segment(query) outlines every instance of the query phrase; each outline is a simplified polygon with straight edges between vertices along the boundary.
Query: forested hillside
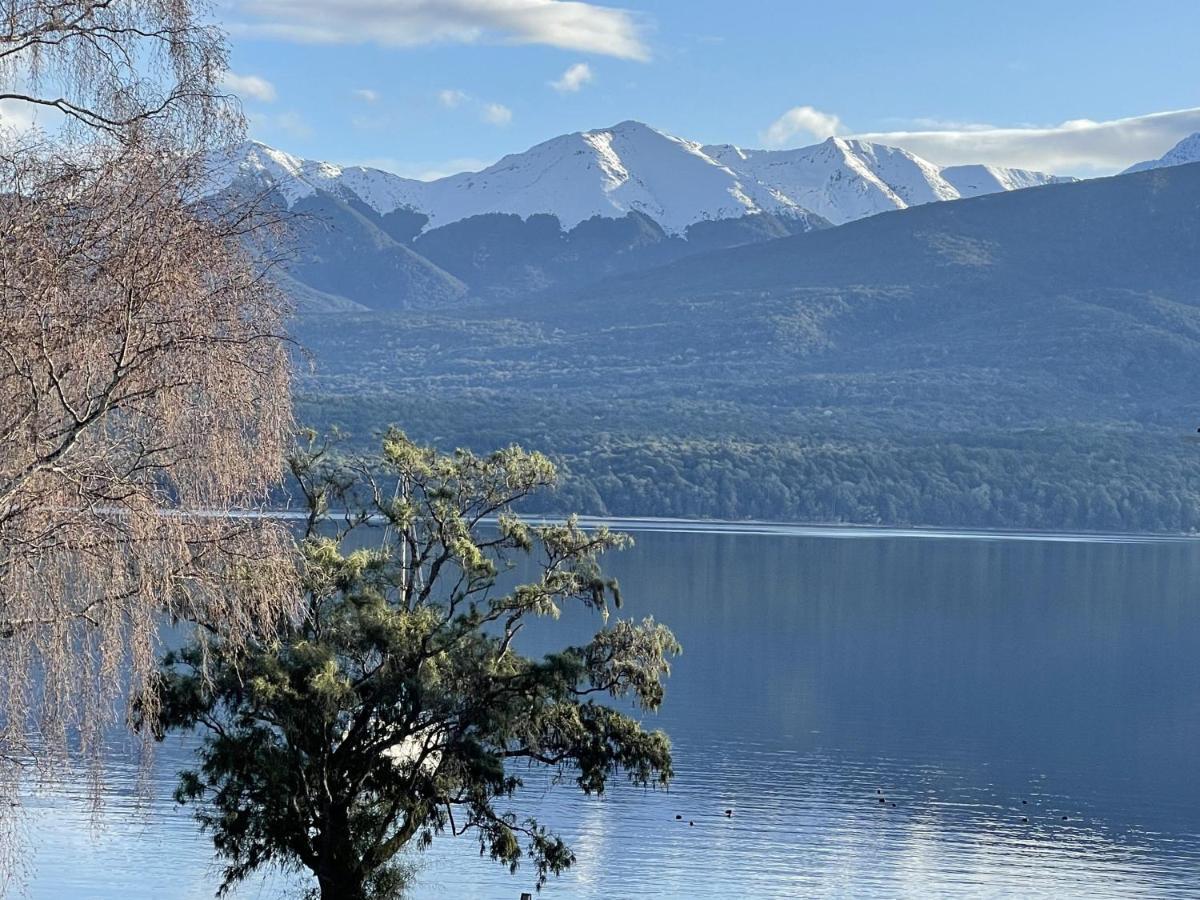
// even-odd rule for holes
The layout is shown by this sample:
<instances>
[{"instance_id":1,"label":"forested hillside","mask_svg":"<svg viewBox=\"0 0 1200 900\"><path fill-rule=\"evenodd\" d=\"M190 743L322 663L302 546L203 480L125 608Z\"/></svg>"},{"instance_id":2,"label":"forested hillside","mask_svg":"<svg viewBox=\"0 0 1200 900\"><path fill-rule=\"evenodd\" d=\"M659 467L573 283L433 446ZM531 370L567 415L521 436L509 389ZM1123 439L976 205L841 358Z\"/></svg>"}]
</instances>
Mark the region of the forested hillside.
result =
<instances>
[{"instance_id":1,"label":"forested hillside","mask_svg":"<svg viewBox=\"0 0 1200 900\"><path fill-rule=\"evenodd\" d=\"M832 229L696 256L656 270L610 279L582 293L545 293L455 304L434 312L306 319L297 330L319 362L306 387L305 415L318 423L341 422L359 436L393 420L423 439L483 447L515 438L554 451L570 473L561 505L598 513L1058 528L1191 530L1200 501L1200 446L1189 439L1200 416L1200 166L1194 165L938 204L884 214Z\"/></svg>"}]
</instances>

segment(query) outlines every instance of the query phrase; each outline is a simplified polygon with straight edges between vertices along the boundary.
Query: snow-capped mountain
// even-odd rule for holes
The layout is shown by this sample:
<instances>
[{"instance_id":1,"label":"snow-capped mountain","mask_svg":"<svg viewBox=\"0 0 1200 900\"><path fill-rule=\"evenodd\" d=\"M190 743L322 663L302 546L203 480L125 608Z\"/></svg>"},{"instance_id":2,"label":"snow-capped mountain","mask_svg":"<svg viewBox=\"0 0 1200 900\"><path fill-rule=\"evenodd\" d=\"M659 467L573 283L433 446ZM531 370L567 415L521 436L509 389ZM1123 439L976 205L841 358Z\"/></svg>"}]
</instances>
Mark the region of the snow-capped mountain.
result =
<instances>
[{"instance_id":1,"label":"snow-capped mountain","mask_svg":"<svg viewBox=\"0 0 1200 900\"><path fill-rule=\"evenodd\" d=\"M382 215L406 208L428 216L427 230L486 213L554 214L566 230L594 216L618 219L634 211L648 216L670 234L682 234L690 224L760 213L802 217L811 211L837 225L881 212L932 202L1070 180L1040 173L978 165L942 168L902 149L835 137L811 147L778 151L748 150L729 145L704 146L631 121L608 128L559 136L521 153L510 155L479 172L458 174L428 182L407 179L379 170L303 160L253 141L232 149L215 168L214 189L246 177L278 188L290 203L319 190L360 200Z\"/></svg>"},{"instance_id":2,"label":"snow-capped mountain","mask_svg":"<svg viewBox=\"0 0 1200 900\"><path fill-rule=\"evenodd\" d=\"M963 198L1023 189L1051 183L1071 183L1079 179L1068 176L1054 176L1031 170L977 164L946 167L941 169L941 176L954 187Z\"/></svg>"},{"instance_id":3,"label":"snow-capped mountain","mask_svg":"<svg viewBox=\"0 0 1200 900\"><path fill-rule=\"evenodd\" d=\"M858 141L831 138L820 144L794 150L773 151L745 150L728 144L705 147L708 154L769 188L772 192L837 224L886 211L932 201L957 198L957 192L941 178L938 167L902 150Z\"/></svg>"},{"instance_id":4,"label":"snow-capped mountain","mask_svg":"<svg viewBox=\"0 0 1200 900\"><path fill-rule=\"evenodd\" d=\"M430 229L486 213L554 214L566 230L593 216L617 218L634 211L646 214L671 234L678 234L697 221L736 218L755 212L804 213L795 203L750 180L746 184L738 174L705 154L698 144L670 136L638 123L626 122L609 129L561 135L521 153L509 155L478 173L467 172L428 182L403 178L377 169L338 166L300 159L253 141L232 150L219 168L215 181L220 187L242 175L279 187L290 203L319 189L337 194L349 192L383 215L407 207L428 215Z\"/></svg>"},{"instance_id":5,"label":"snow-capped mountain","mask_svg":"<svg viewBox=\"0 0 1200 900\"><path fill-rule=\"evenodd\" d=\"M1200 162L1200 132L1197 132L1179 142L1161 158L1138 163L1125 170L1124 174L1154 169Z\"/></svg>"}]
</instances>

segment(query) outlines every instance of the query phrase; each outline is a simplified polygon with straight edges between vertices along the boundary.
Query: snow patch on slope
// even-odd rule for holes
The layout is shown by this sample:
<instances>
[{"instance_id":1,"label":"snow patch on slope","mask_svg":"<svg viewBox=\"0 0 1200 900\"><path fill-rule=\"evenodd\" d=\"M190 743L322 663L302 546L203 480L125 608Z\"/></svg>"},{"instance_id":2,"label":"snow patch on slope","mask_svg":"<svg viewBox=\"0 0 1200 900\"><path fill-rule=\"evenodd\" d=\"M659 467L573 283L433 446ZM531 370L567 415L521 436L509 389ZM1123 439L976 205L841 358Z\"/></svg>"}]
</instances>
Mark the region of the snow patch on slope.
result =
<instances>
[{"instance_id":1,"label":"snow patch on slope","mask_svg":"<svg viewBox=\"0 0 1200 900\"><path fill-rule=\"evenodd\" d=\"M836 224L909 206L1066 180L1034 172L985 166L961 166L943 169L903 149L836 137L810 147L779 151L749 150L730 145L704 146L628 120L613 127L558 136L477 172L467 172L424 183L375 169L306 161L255 142L239 145L218 161L213 179L216 190L240 180L278 188L289 204L320 190L359 200L383 215L405 207L429 216L428 229L486 213L555 215L568 230L594 216L617 218L634 211L647 215L669 233L678 234L694 223L761 213L802 216L811 211Z\"/></svg>"},{"instance_id":2,"label":"snow patch on slope","mask_svg":"<svg viewBox=\"0 0 1200 900\"><path fill-rule=\"evenodd\" d=\"M943 168L941 172L942 177L958 191L960 197L965 198L1006 191L1018 190L1047 184L1070 183L1079 180L1068 176L1052 176L1039 172L1021 169L984 165L962 165Z\"/></svg>"},{"instance_id":3,"label":"snow patch on slope","mask_svg":"<svg viewBox=\"0 0 1200 900\"><path fill-rule=\"evenodd\" d=\"M1162 157L1156 160L1143 161L1128 168L1123 174L1192 163L1200 162L1200 131L1181 141Z\"/></svg>"},{"instance_id":4,"label":"snow patch on slope","mask_svg":"<svg viewBox=\"0 0 1200 900\"><path fill-rule=\"evenodd\" d=\"M830 138L815 146L783 151L748 150L729 145L710 146L704 149L713 157L758 182L798 206L812 211L837 224L882 212L924 203L958 198L956 190L942 178L938 167L904 150L855 140Z\"/></svg>"},{"instance_id":5,"label":"snow patch on slope","mask_svg":"<svg viewBox=\"0 0 1200 900\"><path fill-rule=\"evenodd\" d=\"M418 207L429 214L431 228L482 213L555 214L566 229L594 216L619 217L635 211L649 216L668 232L679 233L695 222L707 219L732 218L764 210L735 174L703 153L699 145L657 131L639 123L625 122L613 128L565 135L540 144L523 153L511 155L480 172L451 176L428 184ZM766 206L772 209L785 205L772 199Z\"/></svg>"}]
</instances>

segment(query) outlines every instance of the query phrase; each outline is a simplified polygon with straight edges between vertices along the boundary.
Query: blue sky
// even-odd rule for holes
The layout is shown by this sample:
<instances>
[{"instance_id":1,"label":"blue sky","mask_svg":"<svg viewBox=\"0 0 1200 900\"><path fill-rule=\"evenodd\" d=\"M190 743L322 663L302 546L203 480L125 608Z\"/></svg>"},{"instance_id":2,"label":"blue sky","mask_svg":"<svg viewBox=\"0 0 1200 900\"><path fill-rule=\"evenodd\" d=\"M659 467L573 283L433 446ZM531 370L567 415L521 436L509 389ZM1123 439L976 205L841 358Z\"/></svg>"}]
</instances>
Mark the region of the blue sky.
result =
<instances>
[{"instance_id":1,"label":"blue sky","mask_svg":"<svg viewBox=\"0 0 1200 900\"><path fill-rule=\"evenodd\" d=\"M944 163L978 161L1043 168L1067 174L1097 174L1163 152L1182 136L1200 129L1200 4L1192 0L1132 3L1065 0L1035 2L769 2L765 0L633 0L613 4L539 0L224 0L218 14L232 35L232 87L243 97L255 137L300 155L346 163L369 163L417 177L482 166L554 135L634 119L691 139L753 146L802 146L832 134L870 134Z\"/></svg>"}]
</instances>

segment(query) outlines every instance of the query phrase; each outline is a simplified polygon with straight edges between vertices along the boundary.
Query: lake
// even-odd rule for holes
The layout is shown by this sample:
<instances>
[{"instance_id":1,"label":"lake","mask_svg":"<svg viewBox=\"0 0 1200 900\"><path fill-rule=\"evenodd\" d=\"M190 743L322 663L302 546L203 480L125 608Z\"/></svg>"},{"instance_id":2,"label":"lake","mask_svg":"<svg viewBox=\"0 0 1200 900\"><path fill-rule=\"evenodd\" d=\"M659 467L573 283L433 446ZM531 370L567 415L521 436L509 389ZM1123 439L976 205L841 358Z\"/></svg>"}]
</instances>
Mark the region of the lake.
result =
<instances>
[{"instance_id":1,"label":"lake","mask_svg":"<svg viewBox=\"0 0 1200 900\"><path fill-rule=\"evenodd\" d=\"M683 644L661 713L648 719L674 739L677 779L667 793L616 785L600 800L533 776L519 808L560 829L578 854L577 868L542 891L545 898L722 898L1000 896L1181 898L1200 896L1200 783L1195 760L1200 741L1200 541L918 534L850 529L678 529L668 524L637 536L637 547L610 560L626 594L625 616L653 615L673 628ZM174 772L188 759L184 748L170 744L159 754L149 805L138 802L131 767L114 747L114 777L96 830L88 806L57 793L31 799L27 835L36 847L27 887L34 898L197 898L211 896L217 884L209 844L169 801ZM510 876L466 838L444 838L423 856L415 898L517 898L534 883L528 868ZM273 873L237 892L243 899L295 896L296 880ZM570 615L557 634L577 641L591 623ZM525 649L545 639L543 628Z\"/></svg>"}]
</instances>

